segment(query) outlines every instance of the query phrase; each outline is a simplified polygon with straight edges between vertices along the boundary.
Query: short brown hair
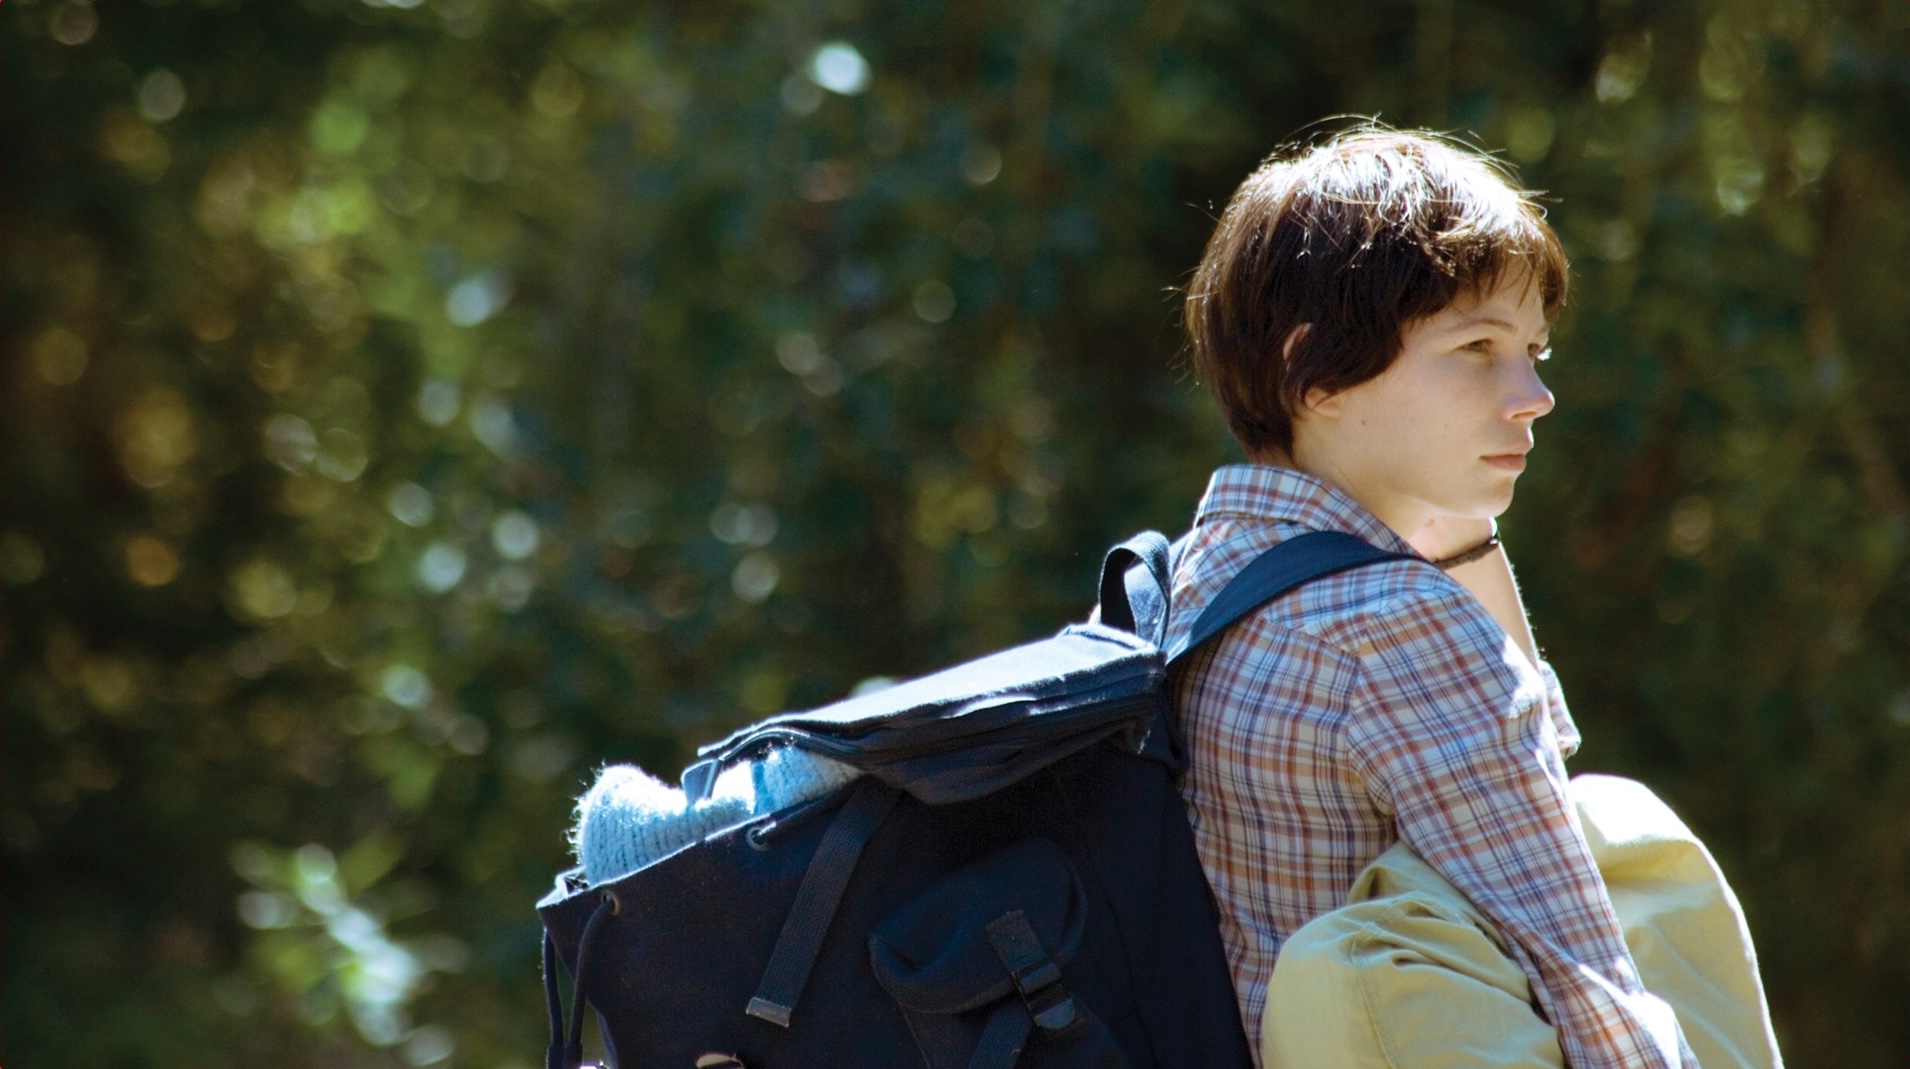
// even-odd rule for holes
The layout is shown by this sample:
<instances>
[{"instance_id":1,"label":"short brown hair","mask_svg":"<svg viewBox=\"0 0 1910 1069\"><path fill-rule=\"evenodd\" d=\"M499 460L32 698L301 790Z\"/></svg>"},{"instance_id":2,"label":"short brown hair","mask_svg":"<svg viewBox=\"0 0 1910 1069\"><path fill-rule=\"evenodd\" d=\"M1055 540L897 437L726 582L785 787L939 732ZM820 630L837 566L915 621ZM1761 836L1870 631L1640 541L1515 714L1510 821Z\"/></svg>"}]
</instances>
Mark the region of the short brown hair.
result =
<instances>
[{"instance_id":1,"label":"short brown hair","mask_svg":"<svg viewBox=\"0 0 1910 1069\"><path fill-rule=\"evenodd\" d=\"M1561 245L1532 194L1520 189L1510 168L1476 150L1432 133L1399 131L1366 124L1309 147L1277 153L1241 183L1222 215L1186 291L1185 318L1195 373L1208 382L1234 435L1252 456L1292 449L1292 418L1313 388L1336 392L1378 377L1397 359L1405 326L1439 312L1462 295L1484 296L1514 266L1530 270L1549 320L1567 297L1567 264ZM1301 324L1309 327L1283 355L1286 337Z\"/></svg>"}]
</instances>

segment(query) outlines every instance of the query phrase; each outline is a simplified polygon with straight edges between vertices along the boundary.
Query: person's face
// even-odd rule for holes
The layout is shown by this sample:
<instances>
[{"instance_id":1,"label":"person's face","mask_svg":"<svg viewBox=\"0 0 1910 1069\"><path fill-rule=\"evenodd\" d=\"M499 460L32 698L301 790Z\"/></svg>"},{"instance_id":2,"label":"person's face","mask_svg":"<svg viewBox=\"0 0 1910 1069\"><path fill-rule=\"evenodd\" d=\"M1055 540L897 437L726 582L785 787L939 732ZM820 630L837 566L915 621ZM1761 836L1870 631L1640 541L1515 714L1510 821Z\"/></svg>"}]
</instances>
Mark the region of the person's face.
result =
<instances>
[{"instance_id":1,"label":"person's face","mask_svg":"<svg viewBox=\"0 0 1910 1069\"><path fill-rule=\"evenodd\" d=\"M1385 374L1330 396L1316 390L1295 429L1295 461L1337 483L1396 531L1409 536L1435 515L1487 520L1503 512L1512 502L1514 485L1533 443L1533 423L1552 409L1555 400L1538 377L1538 362L1546 357L1550 331L1537 286L1528 273L1516 271L1483 298L1464 298L1403 330L1401 355Z\"/></svg>"}]
</instances>

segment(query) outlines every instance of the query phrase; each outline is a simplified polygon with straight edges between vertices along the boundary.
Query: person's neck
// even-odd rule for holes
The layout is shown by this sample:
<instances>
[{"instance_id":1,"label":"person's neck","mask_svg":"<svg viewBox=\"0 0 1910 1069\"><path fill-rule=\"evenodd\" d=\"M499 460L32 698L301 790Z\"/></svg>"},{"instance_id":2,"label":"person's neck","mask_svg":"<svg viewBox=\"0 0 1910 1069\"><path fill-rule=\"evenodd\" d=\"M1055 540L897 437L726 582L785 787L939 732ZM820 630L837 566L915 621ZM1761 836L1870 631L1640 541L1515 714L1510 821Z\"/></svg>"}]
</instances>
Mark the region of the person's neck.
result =
<instances>
[{"instance_id":1,"label":"person's neck","mask_svg":"<svg viewBox=\"0 0 1910 1069\"><path fill-rule=\"evenodd\" d=\"M1294 452L1267 448L1252 458L1255 463L1298 471L1337 489L1365 508L1403 540L1410 541L1430 519L1430 515L1389 500L1381 500L1379 495L1362 491L1357 481L1346 478L1327 458L1313 456L1297 457Z\"/></svg>"}]
</instances>

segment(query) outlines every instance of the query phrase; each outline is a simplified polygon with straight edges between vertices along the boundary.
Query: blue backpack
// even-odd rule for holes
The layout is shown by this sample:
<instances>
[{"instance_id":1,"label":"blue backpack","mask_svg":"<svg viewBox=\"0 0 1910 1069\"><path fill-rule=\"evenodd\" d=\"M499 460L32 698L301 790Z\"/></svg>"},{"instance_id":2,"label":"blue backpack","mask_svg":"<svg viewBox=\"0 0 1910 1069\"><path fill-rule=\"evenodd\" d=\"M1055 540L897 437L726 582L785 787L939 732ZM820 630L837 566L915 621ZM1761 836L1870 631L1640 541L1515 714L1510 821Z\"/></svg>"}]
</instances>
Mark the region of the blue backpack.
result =
<instances>
[{"instance_id":1,"label":"blue backpack","mask_svg":"<svg viewBox=\"0 0 1910 1069\"><path fill-rule=\"evenodd\" d=\"M593 885L574 869L537 905L545 926L544 970L553 1037L546 1069L579 1069L584 1006L595 1008L609 1064L624 1069L1012 1069L1185 1067L1247 1069L1253 1064L1218 932L1218 916L1176 784L1185 759L1170 703L1169 674L1189 654L1262 605L1314 578L1396 557L1346 533L1318 531L1287 540L1252 562L1208 605L1180 645L1165 650L1171 546L1151 531L1110 550L1101 571L1100 619L925 677L811 711L775 716L705 748L681 778L689 802L703 801L729 771L794 747L848 767L850 779L819 797L717 829L624 875ZM558 960L576 980L568 1015L558 989Z\"/></svg>"}]
</instances>

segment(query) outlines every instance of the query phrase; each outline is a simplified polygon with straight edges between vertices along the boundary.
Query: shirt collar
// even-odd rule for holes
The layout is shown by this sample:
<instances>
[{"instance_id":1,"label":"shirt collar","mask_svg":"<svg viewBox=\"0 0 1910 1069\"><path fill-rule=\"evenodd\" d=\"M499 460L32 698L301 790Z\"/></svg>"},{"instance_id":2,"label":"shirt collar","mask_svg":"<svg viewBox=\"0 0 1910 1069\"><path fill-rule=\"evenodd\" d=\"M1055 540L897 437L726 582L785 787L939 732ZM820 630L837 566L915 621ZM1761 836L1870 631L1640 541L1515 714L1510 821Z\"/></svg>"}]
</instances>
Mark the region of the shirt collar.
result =
<instances>
[{"instance_id":1,"label":"shirt collar","mask_svg":"<svg viewBox=\"0 0 1910 1069\"><path fill-rule=\"evenodd\" d=\"M1417 555L1412 547L1350 495L1314 477L1293 469L1254 464L1220 466L1213 474L1196 514L1196 524L1228 513L1263 521L1292 523L1311 530L1337 530L1354 535L1384 550Z\"/></svg>"}]
</instances>

